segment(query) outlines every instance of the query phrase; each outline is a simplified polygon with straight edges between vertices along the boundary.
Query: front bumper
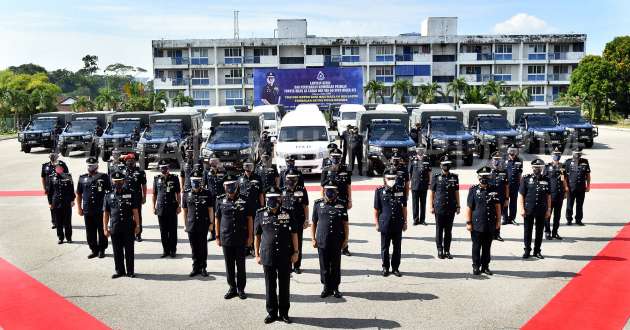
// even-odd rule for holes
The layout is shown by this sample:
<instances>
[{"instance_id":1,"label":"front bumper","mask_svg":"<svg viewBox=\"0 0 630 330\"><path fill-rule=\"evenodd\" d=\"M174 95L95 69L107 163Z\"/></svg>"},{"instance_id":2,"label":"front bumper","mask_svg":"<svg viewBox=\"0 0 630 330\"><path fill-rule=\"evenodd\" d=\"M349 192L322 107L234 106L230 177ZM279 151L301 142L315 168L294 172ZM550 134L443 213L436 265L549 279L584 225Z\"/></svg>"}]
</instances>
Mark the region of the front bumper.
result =
<instances>
[{"instance_id":1,"label":"front bumper","mask_svg":"<svg viewBox=\"0 0 630 330\"><path fill-rule=\"evenodd\" d=\"M32 147L47 146L51 146L53 143L53 136L49 134L49 135L45 136L40 133L19 133L18 136L18 141L22 144L27 145Z\"/></svg>"},{"instance_id":2,"label":"front bumper","mask_svg":"<svg viewBox=\"0 0 630 330\"><path fill-rule=\"evenodd\" d=\"M104 142L99 142L99 148L104 151L108 152L116 148L123 153L130 152L135 152L135 147L136 141L125 138L111 138L113 139L108 139L100 140Z\"/></svg>"},{"instance_id":3,"label":"front bumper","mask_svg":"<svg viewBox=\"0 0 630 330\"><path fill-rule=\"evenodd\" d=\"M93 138L86 139L79 137L65 137L59 140L58 145L61 148L65 148L69 150L89 150L94 142Z\"/></svg>"},{"instance_id":4,"label":"front bumper","mask_svg":"<svg viewBox=\"0 0 630 330\"><path fill-rule=\"evenodd\" d=\"M304 174L322 174L322 166L323 158L314 158L316 159L302 160L299 159L295 161L295 166L297 170ZM276 164L279 171L286 170L286 163L284 159L276 158Z\"/></svg>"}]
</instances>

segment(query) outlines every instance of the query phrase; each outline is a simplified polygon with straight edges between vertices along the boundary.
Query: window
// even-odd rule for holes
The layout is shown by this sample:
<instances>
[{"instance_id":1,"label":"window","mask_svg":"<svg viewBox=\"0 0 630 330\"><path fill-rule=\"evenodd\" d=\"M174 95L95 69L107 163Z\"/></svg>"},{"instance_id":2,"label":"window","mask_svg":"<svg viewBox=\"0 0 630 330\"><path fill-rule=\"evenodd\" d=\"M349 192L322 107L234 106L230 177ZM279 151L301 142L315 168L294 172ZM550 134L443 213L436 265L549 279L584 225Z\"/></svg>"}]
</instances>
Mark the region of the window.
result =
<instances>
[{"instance_id":1,"label":"window","mask_svg":"<svg viewBox=\"0 0 630 330\"><path fill-rule=\"evenodd\" d=\"M241 84L242 82L242 74L241 69L230 69L226 71L225 76L225 84Z\"/></svg>"},{"instance_id":2,"label":"window","mask_svg":"<svg viewBox=\"0 0 630 330\"><path fill-rule=\"evenodd\" d=\"M429 54L431 50L430 49L430 45L422 45L418 46L420 47L420 53L423 54Z\"/></svg>"},{"instance_id":3,"label":"window","mask_svg":"<svg viewBox=\"0 0 630 330\"><path fill-rule=\"evenodd\" d=\"M511 81L512 74L511 67L508 65L496 65L495 68L494 80L497 81Z\"/></svg>"},{"instance_id":4,"label":"window","mask_svg":"<svg viewBox=\"0 0 630 330\"><path fill-rule=\"evenodd\" d=\"M564 53L569 52L569 44L555 44L557 45L553 45L553 52L556 53Z\"/></svg>"},{"instance_id":5,"label":"window","mask_svg":"<svg viewBox=\"0 0 630 330\"><path fill-rule=\"evenodd\" d=\"M542 65L531 65L529 66L528 67L528 74L544 74L545 72L545 67Z\"/></svg>"},{"instance_id":6,"label":"window","mask_svg":"<svg viewBox=\"0 0 630 330\"><path fill-rule=\"evenodd\" d=\"M307 47L306 54L307 55L331 55L332 51L331 52L331 48L325 47Z\"/></svg>"},{"instance_id":7,"label":"window","mask_svg":"<svg viewBox=\"0 0 630 330\"><path fill-rule=\"evenodd\" d=\"M528 59L531 60L545 60L546 58L546 45L544 44L532 44L528 45Z\"/></svg>"},{"instance_id":8,"label":"window","mask_svg":"<svg viewBox=\"0 0 630 330\"><path fill-rule=\"evenodd\" d=\"M469 66L465 67L465 74L481 74L481 67L479 66Z\"/></svg>"},{"instance_id":9,"label":"window","mask_svg":"<svg viewBox=\"0 0 630 330\"><path fill-rule=\"evenodd\" d=\"M353 46L344 46L343 49L343 55L359 55L359 47Z\"/></svg>"},{"instance_id":10,"label":"window","mask_svg":"<svg viewBox=\"0 0 630 330\"><path fill-rule=\"evenodd\" d=\"M375 67L375 78L377 81L386 82L392 82L394 81L393 72L393 67L386 66L383 66L379 67Z\"/></svg>"},{"instance_id":11,"label":"window","mask_svg":"<svg viewBox=\"0 0 630 330\"><path fill-rule=\"evenodd\" d=\"M433 55L433 62L455 62L456 60L456 56L454 55Z\"/></svg>"},{"instance_id":12,"label":"window","mask_svg":"<svg viewBox=\"0 0 630 330\"><path fill-rule=\"evenodd\" d=\"M227 105L241 105L243 104L242 91L241 89L229 89L225 91L226 106Z\"/></svg>"},{"instance_id":13,"label":"window","mask_svg":"<svg viewBox=\"0 0 630 330\"><path fill-rule=\"evenodd\" d=\"M447 83L453 81L455 77L453 76L433 76L432 79L433 82L442 83Z\"/></svg>"},{"instance_id":14,"label":"window","mask_svg":"<svg viewBox=\"0 0 630 330\"><path fill-rule=\"evenodd\" d=\"M382 62L387 61L392 61L394 60L394 56L392 54L394 49L390 46L375 46L374 49L376 56L376 61Z\"/></svg>"},{"instance_id":15,"label":"window","mask_svg":"<svg viewBox=\"0 0 630 330\"><path fill-rule=\"evenodd\" d=\"M495 47L495 59L498 60L512 60L512 45L508 44L497 44Z\"/></svg>"},{"instance_id":16,"label":"window","mask_svg":"<svg viewBox=\"0 0 630 330\"><path fill-rule=\"evenodd\" d=\"M208 49L206 48L194 48L192 49L192 53L191 64L194 65L207 65L208 63Z\"/></svg>"},{"instance_id":17,"label":"window","mask_svg":"<svg viewBox=\"0 0 630 330\"><path fill-rule=\"evenodd\" d=\"M194 105L198 106L201 105L210 105L210 90L193 90L192 93L193 98L194 102Z\"/></svg>"},{"instance_id":18,"label":"window","mask_svg":"<svg viewBox=\"0 0 630 330\"><path fill-rule=\"evenodd\" d=\"M304 64L304 57L280 57L280 64Z\"/></svg>"},{"instance_id":19,"label":"window","mask_svg":"<svg viewBox=\"0 0 630 330\"><path fill-rule=\"evenodd\" d=\"M208 70L192 70L192 85L209 85L209 74Z\"/></svg>"},{"instance_id":20,"label":"window","mask_svg":"<svg viewBox=\"0 0 630 330\"><path fill-rule=\"evenodd\" d=\"M227 48L225 49L224 50L224 63L227 64L238 64L242 63L241 53L241 49L239 48Z\"/></svg>"},{"instance_id":21,"label":"window","mask_svg":"<svg viewBox=\"0 0 630 330\"><path fill-rule=\"evenodd\" d=\"M572 46L573 52L584 52L584 44L583 42L579 42L577 43L573 43Z\"/></svg>"},{"instance_id":22,"label":"window","mask_svg":"<svg viewBox=\"0 0 630 330\"><path fill-rule=\"evenodd\" d=\"M532 86L528 88L528 90L530 97L530 101L533 102L544 102L544 87L542 86Z\"/></svg>"}]
</instances>

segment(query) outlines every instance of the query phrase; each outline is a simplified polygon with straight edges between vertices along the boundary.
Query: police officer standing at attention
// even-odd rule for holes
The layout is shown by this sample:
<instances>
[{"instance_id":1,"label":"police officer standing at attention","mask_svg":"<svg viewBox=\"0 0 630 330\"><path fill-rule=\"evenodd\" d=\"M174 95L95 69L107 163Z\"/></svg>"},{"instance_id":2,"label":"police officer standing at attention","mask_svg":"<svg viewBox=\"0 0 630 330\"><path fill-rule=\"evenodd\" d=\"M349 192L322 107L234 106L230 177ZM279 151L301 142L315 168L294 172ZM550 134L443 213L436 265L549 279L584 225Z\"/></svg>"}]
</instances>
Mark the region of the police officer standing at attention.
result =
<instances>
[{"instance_id":1,"label":"police officer standing at attention","mask_svg":"<svg viewBox=\"0 0 630 330\"><path fill-rule=\"evenodd\" d=\"M507 212L508 202L507 198L509 197L510 187L507 173L502 167L502 158L499 152L497 151L492 154L491 159L491 174L489 179L489 183L495 190L497 198L502 209L502 213ZM504 241L500 234L500 228L497 228L494 235L494 239L502 242Z\"/></svg>"},{"instance_id":2,"label":"police officer standing at attention","mask_svg":"<svg viewBox=\"0 0 630 330\"><path fill-rule=\"evenodd\" d=\"M158 164L161 174L155 176L153 183L153 197L152 201L154 213L158 216L159 226L163 251L161 258L169 256L174 258L176 255L178 215L181 211L180 183L177 174L170 174L170 162L165 159L161 159Z\"/></svg>"},{"instance_id":3,"label":"police officer standing at attention","mask_svg":"<svg viewBox=\"0 0 630 330\"><path fill-rule=\"evenodd\" d=\"M127 185L129 185L136 199L140 201L143 206L146 202L147 180L145 171L136 166L136 161L135 154L130 153L125 156L125 160L127 181ZM136 240L141 243L142 239L141 237L142 229L142 206L138 207L139 221L139 231L136 235Z\"/></svg>"},{"instance_id":4,"label":"police officer standing at attention","mask_svg":"<svg viewBox=\"0 0 630 330\"><path fill-rule=\"evenodd\" d=\"M409 134L410 138L414 141L417 146L419 141L421 130L421 123L417 122L414 127L411 128Z\"/></svg>"},{"instance_id":5,"label":"police officer standing at attention","mask_svg":"<svg viewBox=\"0 0 630 330\"><path fill-rule=\"evenodd\" d=\"M204 170L204 185L215 197L224 194L224 189L223 185L224 179L227 174L224 169L220 165L218 158L215 157L208 159L208 168ZM212 230L209 236L208 241L212 241L216 239L216 231Z\"/></svg>"},{"instance_id":6,"label":"police officer standing at attention","mask_svg":"<svg viewBox=\"0 0 630 330\"><path fill-rule=\"evenodd\" d=\"M551 197L549 187L549 178L543 175L543 170L546 164L540 159L535 159L531 162L533 173L524 176L519 190L520 196L521 214L524 219L524 250L523 259L529 259L531 250L532 231L535 227L534 251L533 256L539 259L545 259L541 253L541 246L545 221L550 218L551 212Z\"/></svg>"},{"instance_id":7,"label":"police officer standing at attention","mask_svg":"<svg viewBox=\"0 0 630 330\"><path fill-rule=\"evenodd\" d=\"M263 192L267 191L270 188L279 186L279 174L276 167L272 164L271 157L271 153L263 152L261 159L259 163L255 169L255 173L260 177L261 181L261 187Z\"/></svg>"},{"instance_id":8,"label":"police officer standing at attention","mask_svg":"<svg viewBox=\"0 0 630 330\"><path fill-rule=\"evenodd\" d=\"M264 196L261 187L261 180L259 176L254 173L254 164L249 161L243 162L243 173L239 178L239 191L241 196L248 202L246 207L251 208L248 213L254 214L264 203ZM248 247L248 253L253 257L255 257L253 244Z\"/></svg>"},{"instance_id":9,"label":"police officer standing at attention","mask_svg":"<svg viewBox=\"0 0 630 330\"><path fill-rule=\"evenodd\" d=\"M266 290L266 309L268 314L264 320L267 325L279 319L288 324L292 322L288 314L290 303L290 281L291 265L297 261L298 255L298 237L292 216L293 212L282 205L281 190L272 186L266 193L266 206L257 210L255 221L255 253L257 263L263 265Z\"/></svg>"},{"instance_id":10,"label":"police officer standing at attention","mask_svg":"<svg viewBox=\"0 0 630 330\"><path fill-rule=\"evenodd\" d=\"M581 148L575 147L572 153L572 158L565 161L565 168L568 179L568 197L566 211L566 216L567 224L572 225L574 205L575 203L575 221L576 225L583 226L582 220L583 218L583 205L585 197L585 193L590 191L591 175L590 165L587 159L581 157L582 153Z\"/></svg>"},{"instance_id":11,"label":"police officer standing at attention","mask_svg":"<svg viewBox=\"0 0 630 330\"><path fill-rule=\"evenodd\" d=\"M292 218L294 222L292 225L296 231L298 239L298 246L297 250L299 251L297 259L293 263L293 271L297 274L301 274L302 246L303 234L303 230L308 227L309 201L308 194L304 186L298 186L298 173L296 170L292 170L287 173L286 178L285 187L282 191L282 205L293 212Z\"/></svg>"},{"instance_id":12,"label":"police officer standing at attention","mask_svg":"<svg viewBox=\"0 0 630 330\"><path fill-rule=\"evenodd\" d=\"M125 183L126 178L122 172L115 172L111 177L114 189L106 194L104 205L103 229L107 237L111 236L114 260L115 264L115 272L112 276L113 279L126 275L132 278L136 277L134 270L134 233L139 233L139 214L140 202L129 187Z\"/></svg>"},{"instance_id":13,"label":"police officer standing at attention","mask_svg":"<svg viewBox=\"0 0 630 330\"><path fill-rule=\"evenodd\" d=\"M251 246L253 242L253 213L247 205L247 201L239 196L239 184L237 178L229 174L225 179L224 184L225 194L217 197L215 216L216 224L215 228L217 245L222 248L225 261L227 281L229 285L229 289L223 298L230 299L237 296L241 299L248 298L245 292L246 280L246 276L245 259L246 247Z\"/></svg>"},{"instance_id":14,"label":"police officer standing at attention","mask_svg":"<svg viewBox=\"0 0 630 330\"><path fill-rule=\"evenodd\" d=\"M268 131L263 131L262 133L260 145L260 149L263 153L267 153L268 155L272 155L273 153L273 143L270 136Z\"/></svg>"},{"instance_id":15,"label":"police officer standing at attention","mask_svg":"<svg viewBox=\"0 0 630 330\"><path fill-rule=\"evenodd\" d=\"M396 184L404 193L406 198L408 196L410 185L410 177L407 166L403 163L402 158L396 150L392 155L389 168L395 170L397 175Z\"/></svg>"},{"instance_id":16,"label":"police officer standing at attention","mask_svg":"<svg viewBox=\"0 0 630 330\"><path fill-rule=\"evenodd\" d=\"M342 154L339 149L335 149L330 153L331 165L328 169L323 170L321 176L321 196L324 197L324 187L328 182L332 182L337 188L338 195L338 199L346 201L346 209L349 210L352 208L352 195L351 178L352 172L347 170L347 167L342 162L341 158ZM348 244L343 249L343 254L347 256L351 256Z\"/></svg>"},{"instance_id":17,"label":"police officer standing at attention","mask_svg":"<svg viewBox=\"0 0 630 330\"><path fill-rule=\"evenodd\" d=\"M342 133L340 137L340 141L342 152L343 162L347 164L349 161L347 157L348 153L348 149L350 145L350 140L351 130L353 126L349 123L346 127L346 130ZM329 152L330 154L330 149Z\"/></svg>"},{"instance_id":18,"label":"police officer standing at attention","mask_svg":"<svg viewBox=\"0 0 630 330\"><path fill-rule=\"evenodd\" d=\"M194 155L194 151L191 149L186 149L184 163L181 169L179 178L181 182L181 191L190 190L190 178L191 174L194 169L195 165L196 165Z\"/></svg>"},{"instance_id":19,"label":"police officer standing at attention","mask_svg":"<svg viewBox=\"0 0 630 330\"><path fill-rule=\"evenodd\" d=\"M87 242L92 253L87 258L91 259L95 257L104 258L106 249L108 245L108 241L103 229L103 205L106 193L111 190L111 182L109 177L104 173L98 172L98 160L94 157L90 157L86 160L88 173L81 175L78 182L76 192L76 201L78 208L78 214L84 218Z\"/></svg>"},{"instance_id":20,"label":"police officer standing at attention","mask_svg":"<svg viewBox=\"0 0 630 330\"><path fill-rule=\"evenodd\" d=\"M331 166L332 165L331 160L330 154L335 150L339 148L338 147L336 143L329 143L327 146L328 156L323 158L322 161L322 170L324 170ZM345 157L343 157L343 160L345 160Z\"/></svg>"},{"instance_id":21,"label":"police officer standing at attention","mask_svg":"<svg viewBox=\"0 0 630 330\"><path fill-rule=\"evenodd\" d=\"M362 177L362 171L363 161L362 163L363 155L363 136L358 133L358 128L354 127L350 130L349 140L350 154L350 163L349 161L350 169L350 174L352 174L354 170L354 162L356 158L358 168L358 174Z\"/></svg>"},{"instance_id":22,"label":"police officer standing at attention","mask_svg":"<svg viewBox=\"0 0 630 330\"><path fill-rule=\"evenodd\" d=\"M280 172L280 189L284 188L286 176L286 173L290 170L294 169L297 170L296 166L295 165L295 161L296 159L294 155L289 155L285 156L286 168ZM303 175L300 171L299 174L298 181L298 185L304 186L304 180Z\"/></svg>"},{"instance_id":23,"label":"police officer standing at attention","mask_svg":"<svg viewBox=\"0 0 630 330\"><path fill-rule=\"evenodd\" d=\"M504 167L507 173L509 185L508 207L504 210L502 224L517 224L515 220L517 211L517 205L519 187L521 182L521 178L523 170L523 161L518 155L518 148L514 145L510 145L508 149L508 155L504 162L505 166Z\"/></svg>"},{"instance_id":24,"label":"police officer standing at attention","mask_svg":"<svg viewBox=\"0 0 630 330\"><path fill-rule=\"evenodd\" d=\"M341 276L340 270L341 256L341 250L347 245L349 234L348 213L347 215L346 201L339 199L337 186L332 182L327 182L324 187L324 197L320 199L315 200L312 217L312 224L311 237L313 247L318 249L320 272L320 280L324 287L320 295L321 299L332 295L337 298L342 297L339 287Z\"/></svg>"},{"instance_id":25,"label":"police officer standing at attention","mask_svg":"<svg viewBox=\"0 0 630 330\"><path fill-rule=\"evenodd\" d=\"M114 148L111 155L110 159L108 162L108 168L107 166L108 171L107 175L111 177L111 176L114 172L119 171L124 172L125 170L125 165L121 160L121 155L120 151L116 148Z\"/></svg>"},{"instance_id":26,"label":"police officer standing at attention","mask_svg":"<svg viewBox=\"0 0 630 330\"><path fill-rule=\"evenodd\" d=\"M489 264L491 259L491 246L494 236L494 231L500 229L501 215L501 207L496 188L491 186L489 182L493 174L488 166L484 166L477 170L479 183L470 187L467 198L466 227L471 234L471 238L473 243L472 248L473 274L478 276L482 273L489 275L494 275L489 268Z\"/></svg>"},{"instance_id":27,"label":"police officer standing at attention","mask_svg":"<svg viewBox=\"0 0 630 330\"><path fill-rule=\"evenodd\" d=\"M443 259L445 258L452 259L450 252L450 247L452 235L452 228L455 215L460 213L459 182L458 175L450 172L451 162L448 156L444 156L440 161L441 172L433 176L431 183L430 203L431 209L431 213L435 214L436 222L436 244L438 252L438 258Z\"/></svg>"},{"instance_id":28,"label":"police officer standing at attention","mask_svg":"<svg viewBox=\"0 0 630 330\"><path fill-rule=\"evenodd\" d=\"M382 275L385 277L389 276L390 264L390 258L389 251L390 243L393 247L393 252L391 260L391 264L392 274L398 277L402 276L399 271L399 267L401 260L401 250L402 232L407 230L407 201L403 192L396 188L396 172L393 170L387 170L384 174L384 185L375 190L374 199L374 218L376 229L381 235L381 243Z\"/></svg>"},{"instance_id":29,"label":"police officer standing at attention","mask_svg":"<svg viewBox=\"0 0 630 330\"><path fill-rule=\"evenodd\" d=\"M42 188L45 192L48 198L50 194L48 190L49 181L51 176L55 174L55 168L58 164L62 166L64 173L69 173L67 165L63 161L58 159L58 154L53 152L49 154L49 162L42 163L41 172L41 180ZM52 229L56 229L56 223L54 219L53 209L50 209L51 217Z\"/></svg>"},{"instance_id":30,"label":"police officer standing at attention","mask_svg":"<svg viewBox=\"0 0 630 330\"><path fill-rule=\"evenodd\" d=\"M568 191L568 187L566 178L566 174L564 166L560 161L562 152L557 147L552 153L552 162L547 164L544 170L543 174L549 178L549 186L551 194L551 204L553 220L553 224L551 229L550 219L546 219L545 224L545 235L547 240L555 239L562 240L561 236L559 236L558 231L560 223L561 213L564 198L565 198Z\"/></svg>"},{"instance_id":31,"label":"police officer standing at attention","mask_svg":"<svg viewBox=\"0 0 630 330\"><path fill-rule=\"evenodd\" d=\"M431 173L432 171L430 161L424 154L424 149L417 149L417 152L409 164L408 172L410 176L410 188L412 192L411 196L412 200L413 220L413 226L421 224L427 225L425 220L427 191L430 184Z\"/></svg>"},{"instance_id":32,"label":"police officer standing at attention","mask_svg":"<svg viewBox=\"0 0 630 330\"><path fill-rule=\"evenodd\" d=\"M213 230L215 198L210 191L202 187L203 176L203 172L198 169L190 173L190 181L191 189L184 191L183 196L182 207L184 215L185 230L188 234L189 241L192 252L193 265L190 277L200 274L204 277L208 277L207 266L208 244L206 240L209 231Z\"/></svg>"},{"instance_id":33,"label":"police officer standing at attention","mask_svg":"<svg viewBox=\"0 0 630 330\"><path fill-rule=\"evenodd\" d=\"M53 219L55 220L58 239L59 239L58 244L62 244L65 236L68 243L72 243L72 227L71 223L72 209L76 195L75 195L72 177L71 174L64 172L64 168L60 163L55 166L55 171L49 179L47 192L49 207L53 213Z\"/></svg>"}]
</instances>

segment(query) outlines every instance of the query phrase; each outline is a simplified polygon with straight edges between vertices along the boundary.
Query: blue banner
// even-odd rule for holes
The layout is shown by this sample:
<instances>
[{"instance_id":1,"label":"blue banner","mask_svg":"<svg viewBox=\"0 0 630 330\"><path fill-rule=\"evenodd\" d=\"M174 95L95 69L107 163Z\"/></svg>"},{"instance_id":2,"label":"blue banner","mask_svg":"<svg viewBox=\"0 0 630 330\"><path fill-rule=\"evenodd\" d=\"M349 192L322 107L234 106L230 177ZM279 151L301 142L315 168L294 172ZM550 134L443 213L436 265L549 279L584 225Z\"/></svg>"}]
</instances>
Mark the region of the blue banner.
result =
<instances>
[{"instance_id":1,"label":"blue banner","mask_svg":"<svg viewBox=\"0 0 630 330\"><path fill-rule=\"evenodd\" d=\"M254 81L254 105L275 104L283 104L287 110L292 110L299 104L315 104L322 105L352 103L357 104L363 104L363 73L361 67L351 68L317 68L295 69L255 68L253 73Z\"/></svg>"}]
</instances>

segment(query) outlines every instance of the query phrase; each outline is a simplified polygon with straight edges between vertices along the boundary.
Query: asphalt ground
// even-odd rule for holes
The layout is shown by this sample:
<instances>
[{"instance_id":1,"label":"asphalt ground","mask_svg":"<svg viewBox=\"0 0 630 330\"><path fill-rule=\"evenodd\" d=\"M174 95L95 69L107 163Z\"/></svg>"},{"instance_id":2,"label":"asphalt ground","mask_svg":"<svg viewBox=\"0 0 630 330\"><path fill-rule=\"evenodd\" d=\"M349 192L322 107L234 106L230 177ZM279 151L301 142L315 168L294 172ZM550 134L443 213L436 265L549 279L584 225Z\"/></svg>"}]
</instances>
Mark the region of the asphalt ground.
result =
<instances>
[{"instance_id":1,"label":"asphalt ground","mask_svg":"<svg viewBox=\"0 0 630 330\"><path fill-rule=\"evenodd\" d=\"M629 219L628 185L602 186L588 193L585 204L584 227L566 226L563 218L559 233L565 240L544 241L542 247L545 260L521 260L523 226L504 225L502 232L505 242L494 242L492 247L494 276L472 276L471 271L471 241L461 214L456 217L453 231L452 260L437 260L434 239L435 229L433 217L428 216L429 226L410 226L403 236L402 278L380 276L380 236L373 227L373 190L358 189L360 185L375 185L383 182L378 178L352 177L357 190L353 195L354 208L350 212L350 248L354 256L342 258L342 299L328 298L321 300L317 251L310 246L310 234L305 234L303 274L291 276L291 314L294 320L293 327L366 328L519 328L531 318L595 256ZM213 242L209 243L208 270L212 276L190 278L191 252L181 218L178 233L178 256L174 259L160 259L161 247L156 216L151 214L149 204L144 204L144 241L135 245L137 278L110 279L114 269L110 244L106 258L89 260L82 217L73 210L74 244L57 245L55 232L51 228L45 196L14 196L13 191L40 191L39 171L49 152L37 148L30 154L21 153L16 140L0 141L0 189L4 196L0 200L0 256L109 326L118 329L181 329L212 328L249 329L262 326L265 315L264 279L262 269L251 257L247 261L248 299L224 301L223 296L227 289L222 252ZM627 165L630 160L630 132L602 129L593 149L584 150L591 164L593 183L630 183L630 172ZM65 158L75 179L86 170L84 154L74 153ZM474 166L455 168L462 184L476 183L475 171L483 163L477 159ZM318 185L318 178L307 179L307 185ZM522 154L525 160L532 160L534 155ZM309 192L311 202L319 193ZM150 181L157 172L151 171L147 176ZM461 190L461 200L465 200L467 191ZM537 155L548 162L551 156ZM287 327L277 322L272 327Z\"/></svg>"}]
</instances>

